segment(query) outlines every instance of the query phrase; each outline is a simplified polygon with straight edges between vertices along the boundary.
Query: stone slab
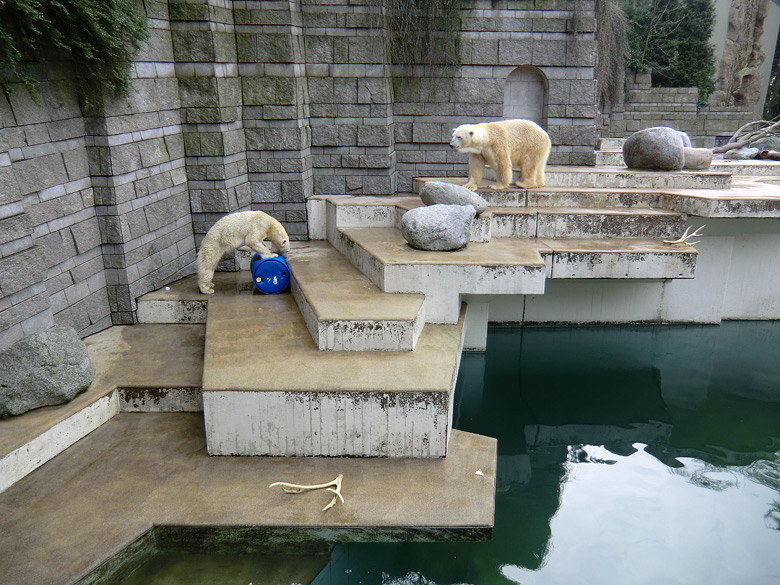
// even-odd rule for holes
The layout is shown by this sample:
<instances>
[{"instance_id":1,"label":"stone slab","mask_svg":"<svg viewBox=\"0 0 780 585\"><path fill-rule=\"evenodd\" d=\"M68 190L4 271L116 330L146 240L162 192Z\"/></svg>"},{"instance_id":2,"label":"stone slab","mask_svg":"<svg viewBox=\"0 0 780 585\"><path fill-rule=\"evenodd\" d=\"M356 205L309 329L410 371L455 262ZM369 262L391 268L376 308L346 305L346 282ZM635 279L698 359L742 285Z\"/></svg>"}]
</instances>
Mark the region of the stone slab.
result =
<instances>
[{"instance_id":1,"label":"stone slab","mask_svg":"<svg viewBox=\"0 0 780 585\"><path fill-rule=\"evenodd\" d=\"M459 365L463 324L425 326L414 352L319 352L290 293L266 296L259 294L217 295L209 301L203 380L204 415L210 454L268 455L426 457L445 457L452 413L452 395Z\"/></svg>"},{"instance_id":2,"label":"stone slab","mask_svg":"<svg viewBox=\"0 0 780 585\"><path fill-rule=\"evenodd\" d=\"M119 404L112 394L116 388L200 388L205 328L201 325L164 326L160 325L113 326L84 340L97 374L89 389L66 404L37 409L16 417L0 420L0 490L9 486L71 445L115 415L119 410Z\"/></svg>"},{"instance_id":3,"label":"stone slab","mask_svg":"<svg viewBox=\"0 0 780 585\"><path fill-rule=\"evenodd\" d=\"M545 273L544 262L532 243L519 240L493 239L489 242L472 242L460 250L448 252L420 251L408 245L396 228L341 228L331 243L374 283L386 292L418 292L426 295L425 308L426 321L430 323L453 323L457 321L460 308L460 294L540 294L544 291Z\"/></svg>"},{"instance_id":4,"label":"stone slab","mask_svg":"<svg viewBox=\"0 0 780 585\"><path fill-rule=\"evenodd\" d=\"M395 350L412 351L425 323L421 312L425 296L418 294L400 294L384 293L364 276L327 242L313 241L298 245L287 259L292 275L291 290L311 334L320 350L341 351Z\"/></svg>"},{"instance_id":5,"label":"stone slab","mask_svg":"<svg viewBox=\"0 0 780 585\"><path fill-rule=\"evenodd\" d=\"M197 534L201 543L232 532L251 531L336 542L393 539L486 539L492 534L496 464L496 440L453 430L448 458L435 460L208 457L201 415L189 413L120 414L0 495L0 574L7 585L70 585L151 531L172 527ZM322 490L293 496L267 486L273 482L319 483L331 480L339 473L344 475L342 493L346 501L325 512L320 511L332 496Z\"/></svg>"},{"instance_id":6,"label":"stone slab","mask_svg":"<svg viewBox=\"0 0 780 585\"><path fill-rule=\"evenodd\" d=\"M616 279L668 279L693 278L698 254L696 250L687 244L675 245L665 244L657 240L618 238L600 240L588 238L586 239L540 239L539 243L544 245L549 249L541 252L548 260L549 278Z\"/></svg>"}]
</instances>

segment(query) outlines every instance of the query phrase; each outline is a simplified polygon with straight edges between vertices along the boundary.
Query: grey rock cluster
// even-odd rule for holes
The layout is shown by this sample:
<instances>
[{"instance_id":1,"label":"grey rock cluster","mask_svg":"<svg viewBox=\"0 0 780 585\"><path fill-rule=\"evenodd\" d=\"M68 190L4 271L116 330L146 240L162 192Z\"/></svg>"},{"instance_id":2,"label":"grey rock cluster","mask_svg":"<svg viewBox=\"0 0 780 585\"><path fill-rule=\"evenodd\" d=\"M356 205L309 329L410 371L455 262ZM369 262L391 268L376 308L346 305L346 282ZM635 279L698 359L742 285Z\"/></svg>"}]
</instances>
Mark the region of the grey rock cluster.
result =
<instances>
[{"instance_id":1,"label":"grey rock cluster","mask_svg":"<svg viewBox=\"0 0 780 585\"><path fill-rule=\"evenodd\" d=\"M471 227L476 213L474 208L470 205L444 204L436 204L429 206L415 208L406 212L402 218L401 230L404 238L412 247L423 250L442 251L456 250L462 248L468 244L471 234Z\"/></svg>"},{"instance_id":2,"label":"grey rock cluster","mask_svg":"<svg viewBox=\"0 0 780 585\"><path fill-rule=\"evenodd\" d=\"M0 418L17 415L39 407L56 405L70 401L75 396L88 388L94 378L95 372L84 343L73 328L57 328L25 337L0 353Z\"/></svg>"},{"instance_id":3,"label":"grey rock cluster","mask_svg":"<svg viewBox=\"0 0 780 585\"><path fill-rule=\"evenodd\" d=\"M421 199L425 205L445 204L468 205L472 205L475 209L477 214L482 213L489 206L489 202L475 192L460 185L435 181L428 181L423 186L420 193Z\"/></svg>"},{"instance_id":4,"label":"grey rock cluster","mask_svg":"<svg viewBox=\"0 0 780 585\"><path fill-rule=\"evenodd\" d=\"M635 133L626 139L623 148L623 158L628 168L635 169L669 171L675 171L684 169L697 170L703 170L709 168L712 158L712 150L704 148L692 148L690 139L687 134L669 127L653 127Z\"/></svg>"},{"instance_id":5,"label":"grey rock cluster","mask_svg":"<svg viewBox=\"0 0 780 585\"><path fill-rule=\"evenodd\" d=\"M421 189L421 200L427 206L413 209L404 214L402 218L402 233L407 242L413 247L421 250L442 251L457 250L467 245L470 239L474 217L488 208L489 203L475 192L456 184L428 180Z\"/></svg>"}]
</instances>

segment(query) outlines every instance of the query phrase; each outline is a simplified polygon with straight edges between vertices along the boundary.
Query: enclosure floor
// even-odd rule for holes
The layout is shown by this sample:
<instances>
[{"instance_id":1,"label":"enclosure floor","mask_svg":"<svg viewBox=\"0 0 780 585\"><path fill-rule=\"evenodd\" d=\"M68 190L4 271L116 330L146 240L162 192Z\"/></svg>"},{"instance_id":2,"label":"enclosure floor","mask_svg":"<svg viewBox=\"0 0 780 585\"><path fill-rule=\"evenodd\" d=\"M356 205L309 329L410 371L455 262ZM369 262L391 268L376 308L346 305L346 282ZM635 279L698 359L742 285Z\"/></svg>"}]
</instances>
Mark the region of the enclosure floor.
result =
<instances>
[{"instance_id":1,"label":"enclosure floor","mask_svg":"<svg viewBox=\"0 0 780 585\"><path fill-rule=\"evenodd\" d=\"M383 529L390 531L402 528L407 539L417 531L430 540L432 527L440 535L470 527L473 535L489 536L492 527L495 483L496 440L453 430L447 458L432 460L223 457L207 456L202 413L121 413L0 495L0 572L4 585L65 585L75 582L155 526L214 527L244 527L248 526L326 529L334 541L340 533L359 539L362 528L381 538ZM321 490L297 495L284 494L280 488L269 489L269 484L276 481L310 484L328 482L340 473L344 476L342 493L346 501L322 513L332 494Z\"/></svg>"}]
</instances>

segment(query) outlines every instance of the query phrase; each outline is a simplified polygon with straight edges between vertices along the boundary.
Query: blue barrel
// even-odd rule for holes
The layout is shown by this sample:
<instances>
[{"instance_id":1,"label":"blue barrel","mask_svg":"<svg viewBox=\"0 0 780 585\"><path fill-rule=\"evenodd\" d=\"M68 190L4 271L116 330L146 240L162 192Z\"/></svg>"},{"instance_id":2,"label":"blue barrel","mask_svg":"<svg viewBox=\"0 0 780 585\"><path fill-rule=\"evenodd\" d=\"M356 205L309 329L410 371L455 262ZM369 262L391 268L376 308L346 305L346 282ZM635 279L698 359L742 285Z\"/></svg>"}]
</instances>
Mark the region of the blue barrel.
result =
<instances>
[{"instance_id":1,"label":"blue barrel","mask_svg":"<svg viewBox=\"0 0 780 585\"><path fill-rule=\"evenodd\" d=\"M262 259L259 254L255 254L252 259L250 267L254 286L261 292L265 294L276 294L285 290L289 283L289 268L283 257L278 256Z\"/></svg>"}]
</instances>

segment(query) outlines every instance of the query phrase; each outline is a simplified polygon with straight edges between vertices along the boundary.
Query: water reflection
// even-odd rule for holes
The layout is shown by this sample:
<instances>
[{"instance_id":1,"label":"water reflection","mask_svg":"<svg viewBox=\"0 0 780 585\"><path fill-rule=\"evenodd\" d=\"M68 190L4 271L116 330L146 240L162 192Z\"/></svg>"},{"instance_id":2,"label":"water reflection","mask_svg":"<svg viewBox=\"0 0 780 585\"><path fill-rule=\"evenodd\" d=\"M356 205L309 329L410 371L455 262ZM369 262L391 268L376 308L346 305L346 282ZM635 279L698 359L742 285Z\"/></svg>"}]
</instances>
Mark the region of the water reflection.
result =
<instances>
[{"instance_id":1,"label":"water reflection","mask_svg":"<svg viewBox=\"0 0 780 585\"><path fill-rule=\"evenodd\" d=\"M780 376L776 366L780 348L780 323L726 323L717 327L491 328L486 354L464 354L456 395L456 427L499 438L495 531L489 543L344 545L337 547L343 554L319 576L314 585L383 583L383 579L425 579L426 585L465 583L483 585L516 583L545 585L591 583L708 585L742 583L757 585L780 583L780 465L774 453L780 450Z\"/></svg>"},{"instance_id":2,"label":"water reflection","mask_svg":"<svg viewBox=\"0 0 780 585\"><path fill-rule=\"evenodd\" d=\"M646 445L634 444L635 453L627 456L618 455L601 446L581 445L570 447L568 460L564 463L564 475L559 508L551 521L551 540L547 555L539 567L531 568L512 563L504 564L499 571L507 580L524 585L595 582L602 584L708 583L717 584L749 583L753 585L774 584L780 579L780 534L777 530L777 488L755 478L776 477L780 469L780 458L744 467L719 466L684 457L677 468L669 468L646 451Z\"/></svg>"},{"instance_id":3,"label":"water reflection","mask_svg":"<svg viewBox=\"0 0 780 585\"><path fill-rule=\"evenodd\" d=\"M496 522L492 541L476 543L337 544L326 567L315 578L312 585L578 585L582 583L648 585L777 585L780 581L780 374L776 365L780 349L780 322L766 323L728 323L715 327L490 328L486 354L464 354L456 394L455 427L498 438Z\"/></svg>"}]
</instances>

